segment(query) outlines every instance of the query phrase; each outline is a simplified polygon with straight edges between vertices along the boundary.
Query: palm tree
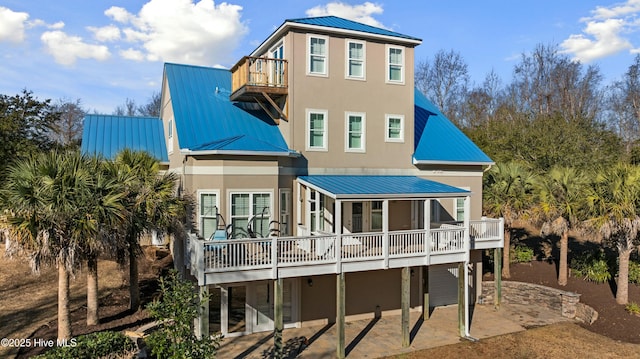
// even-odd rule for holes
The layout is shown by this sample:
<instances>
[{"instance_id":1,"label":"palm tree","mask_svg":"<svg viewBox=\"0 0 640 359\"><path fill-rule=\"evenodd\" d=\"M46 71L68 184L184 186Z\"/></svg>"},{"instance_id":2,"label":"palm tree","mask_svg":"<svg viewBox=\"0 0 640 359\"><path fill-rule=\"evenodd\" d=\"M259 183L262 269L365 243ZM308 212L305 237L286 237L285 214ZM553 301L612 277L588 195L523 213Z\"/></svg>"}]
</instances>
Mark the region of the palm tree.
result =
<instances>
[{"instance_id":1,"label":"palm tree","mask_svg":"<svg viewBox=\"0 0 640 359\"><path fill-rule=\"evenodd\" d=\"M483 202L484 212L489 215L504 217L504 243L502 277L506 278L510 278L510 238L511 230L515 220L521 218L529 206L532 196L532 185L534 178L533 174L525 167L521 164L516 162L510 162L506 163L500 163L491 168L487 173L484 185Z\"/></svg>"},{"instance_id":2,"label":"palm tree","mask_svg":"<svg viewBox=\"0 0 640 359\"><path fill-rule=\"evenodd\" d=\"M83 243L83 252L87 260L87 325L95 325L99 324L98 305L98 256L103 253L112 253L126 245L122 241L123 236L118 234L126 219L125 201L126 197L124 185L117 176L114 165L99 158L94 158L91 163L91 167L94 174L93 202L91 216L98 222L98 229L94 237L87 237Z\"/></svg>"},{"instance_id":3,"label":"palm tree","mask_svg":"<svg viewBox=\"0 0 640 359\"><path fill-rule=\"evenodd\" d=\"M640 242L640 167L638 166L621 163L601 171L591 187L588 197L591 218L590 223L599 230L605 242L618 250L618 276L616 296L616 303L623 304L628 304L628 276L630 255Z\"/></svg>"},{"instance_id":4,"label":"palm tree","mask_svg":"<svg viewBox=\"0 0 640 359\"><path fill-rule=\"evenodd\" d=\"M580 224L586 203L585 196L588 183L587 177L579 170L567 167L554 167L544 176L539 176L533 185L538 205L535 210L535 216L543 222L542 235L555 234L560 236L560 252L558 278L558 284L562 286L567 285L568 273L568 244L569 230Z\"/></svg>"},{"instance_id":5,"label":"palm tree","mask_svg":"<svg viewBox=\"0 0 640 359\"><path fill-rule=\"evenodd\" d=\"M29 253L33 270L37 272L42 265L55 265L58 269L58 339L70 339L72 334L69 313L69 277L78 266L81 256L83 238L95 236L97 225L90 212L93 183L93 174L89 168L87 158L78 152L50 152L16 162L9 169L5 187L2 196L5 208L10 208L11 212L8 219L11 234L19 247Z\"/></svg>"},{"instance_id":6,"label":"palm tree","mask_svg":"<svg viewBox=\"0 0 640 359\"><path fill-rule=\"evenodd\" d=\"M183 206L181 200L176 197L176 190L177 176L173 173L160 173L159 162L147 153L124 150L116 156L115 162L121 177L129 178L125 185L127 194L127 218L125 228L125 241L127 245L126 250L129 263L130 309L137 310L140 304L140 295L138 281L138 271L137 258L141 252L140 238L143 234L154 230L160 234L170 232L176 221L180 219L183 212Z\"/></svg>"}]
</instances>

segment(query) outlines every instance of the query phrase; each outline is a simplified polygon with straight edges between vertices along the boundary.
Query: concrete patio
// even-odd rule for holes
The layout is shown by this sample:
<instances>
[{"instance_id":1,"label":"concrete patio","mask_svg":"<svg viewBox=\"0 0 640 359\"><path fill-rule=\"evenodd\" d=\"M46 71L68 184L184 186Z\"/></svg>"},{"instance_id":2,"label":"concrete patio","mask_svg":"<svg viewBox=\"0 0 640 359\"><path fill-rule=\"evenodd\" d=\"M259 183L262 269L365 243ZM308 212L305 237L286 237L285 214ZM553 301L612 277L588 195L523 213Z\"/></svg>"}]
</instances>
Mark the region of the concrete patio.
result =
<instances>
[{"instance_id":1,"label":"concrete patio","mask_svg":"<svg viewBox=\"0 0 640 359\"><path fill-rule=\"evenodd\" d=\"M384 316L376 319L354 321L346 323L346 357L357 358L377 358L445 345L458 343L462 340L459 335L457 317L457 305L445 307L437 307L426 322L420 319L421 312L411 312L411 345L407 348L401 348L401 315ZM569 320L549 310L537 307L512 304L504 304L497 312L492 305L477 305L473 306L470 333L473 338L480 339L521 331L527 328L555 323ZM283 341L285 345L285 358L310 358L315 359L336 357L336 325L331 324L324 326L312 326L284 330ZM270 358L270 354L273 349L273 332L266 332L246 336L223 339L217 357L224 358Z\"/></svg>"}]
</instances>

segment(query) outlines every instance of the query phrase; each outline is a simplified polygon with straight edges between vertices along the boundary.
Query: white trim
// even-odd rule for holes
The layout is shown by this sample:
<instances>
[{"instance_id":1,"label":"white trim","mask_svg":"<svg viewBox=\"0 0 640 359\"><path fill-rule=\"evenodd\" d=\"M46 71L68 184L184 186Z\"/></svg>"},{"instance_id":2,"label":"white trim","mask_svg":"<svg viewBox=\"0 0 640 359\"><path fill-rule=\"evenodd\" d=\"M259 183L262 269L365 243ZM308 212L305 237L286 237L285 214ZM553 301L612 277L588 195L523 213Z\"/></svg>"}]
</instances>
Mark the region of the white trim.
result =
<instances>
[{"instance_id":1,"label":"white trim","mask_svg":"<svg viewBox=\"0 0 640 359\"><path fill-rule=\"evenodd\" d=\"M314 109L307 108L305 111L305 125L306 151L328 151L328 127L329 123L328 118L328 110ZM318 147L317 146L311 147L310 142L311 142L310 129L310 114L323 114L323 145Z\"/></svg>"},{"instance_id":2,"label":"white trim","mask_svg":"<svg viewBox=\"0 0 640 359\"><path fill-rule=\"evenodd\" d=\"M490 162L468 161L458 161L436 160L416 160L415 157L412 157L412 164L425 164L448 165L473 165L490 166L495 164L495 162Z\"/></svg>"},{"instance_id":3,"label":"white trim","mask_svg":"<svg viewBox=\"0 0 640 359\"><path fill-rule=\"evenodd\" d=\"M182 155L188 155L192 156L201 155L224 155L257 156L265 156L288 157L299 157L300 153L296 151L263 151L241 150L192 150L185 148L179 150Z\"/></svg>"},{"instance_id":4,"label":"white trim","mask_svg":"<svg viewBox=\"0 0 640 359\"><path fill-rule=\"evenodd\" d=\"M307 61L306 68L306 74L309 76L329 77L329 37L320 35L312 34L307 34L306 49L306 57ZM314 55L317 56L324 56L324 72L311 72L311 39L319 39L324 40L325 53L322 55Z\"/></svg>"},{"instance_id":5,"label":"white trim","mask_svg":"<svg viewBox=\"0 0 640 359\"><path fill-rule=\"evenodd\" d=\"M405 143L405 127L404 125L405 121L405 116L396 114L385 114L385 142L400 143ZM390 120L391 118L396 119L400 119L400 138L389 138Z\"/></svg>"},{"instance_id":6,"label":"white trim","mask_svg":"<svg viewBox=\"0 0 640 359\"><path fill-rule=\"evenodd\" d=\"M185 168L185 174L198 175L278 175L280 174L278 165L272 166L198 166L189 166Z\"/></svg>"},{"instance_id":7,"label":"white trim","mask_svg":"<svg viewBox=\"0 0 640 359\"><path fill-rule=\"evenodd\" d=\"M251 56L261 53L266 46L272 43L274 39L281 37L290 28L296 28L319 31L329 32L348 35L355 35L358 37L364 36L368 38L380 39L384 42L404 43L415 46L421 44L423 40L417 39L411 39L402 37L386 35L368 33L352 30L331 28L324 26L313 25L290 22L286 22L277 29L264 41L251 53Z\"/></svg>"},{"instance_id":8,"label":"white trim","mask_svg":"<svg viewBox=\"0 0 640 359\"><path fill-rule=\"evenodd\" d=\"M406 56L406 49L405 47L389 45L387 44L385 47L385 60L386 68L385 73L386 79L385 77L385 82L389 84L394 84L403 85L405 84L406 68L405 60ZM391 67L390 58L390 49L397 49L401 50L402 57L400 67L401 65L401 80L390 80L390 65Z\"/></svg>"},{"instance_id":9,"label":"white trim","mask_svg":"<svg viewBox=\"0 0 640 359\"><path fill-rule=\"evenodd\" d=\"M366 43L365 41L350 39L345 39L345 79L362 81L366 80ZM362 60L361 58L362 66L362 76L355 76L349 74L350 66L350 59L351 61L349 47L351 43L356 44L362 44Z\"/></svg>"},{"instance_id":10,"label":"white trim","mask_svg":"<svg viewBox=\"0 0 640 359\"><path fill-rule=\"evenodd\" d=\"M208 238L204 238L204 231L203 227L201 211L202 208L201 197L204 194L212 194L216 196L216 201L215 205L219 212L220 209L220 189L198 189L197 192L197 229L200 236L207 240Z\"/></svg>"},{"instance_id":11,"label":"white trim","mask_svg":"<svg viewBox=\"0 0 640 359\"><path fill-rule=\"evenodd\" d=\"M345 112L345 139L344 148L345 152L366 153L366 113L360 112ZM349 145L350 130L349 129L349 122L351 117L360 117L361 121L361 148L350 148Z\"/></svg>"}]
</instances>

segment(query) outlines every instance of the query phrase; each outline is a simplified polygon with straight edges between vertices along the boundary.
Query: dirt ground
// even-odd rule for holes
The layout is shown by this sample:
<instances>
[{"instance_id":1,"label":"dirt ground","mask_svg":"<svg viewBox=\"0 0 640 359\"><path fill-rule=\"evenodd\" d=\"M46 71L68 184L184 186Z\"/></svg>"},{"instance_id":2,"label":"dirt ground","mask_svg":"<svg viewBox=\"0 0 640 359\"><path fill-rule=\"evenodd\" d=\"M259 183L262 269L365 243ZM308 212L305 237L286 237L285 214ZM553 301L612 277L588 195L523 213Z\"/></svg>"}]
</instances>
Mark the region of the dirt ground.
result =
<instances>
[{"instance_id":1,"label":"dirt ground","mask_svg":"<svg viewBox=\"0 0 640 359\"><path fill-rule=\"evenodd\" d=\"M33 274L26 258L6 258L3 243L0 247L0 338L25 339L23 338L57 339L57 268L43 268L38 275ZM128 267L124 271L112 260L100 260L98 265L99 281L99 306L100 325L90 327L86 326L86 275L81 268L70 282L71 312L73 336L84 334L96 331L134 329L150 321L147 312L143 309L133 313L128 311L128 288L127 279ZM145 250L145 257L139 260L142 307L152 299L157 290L157 279L161 270L171 265L171 258L166 250L157 251L152 246ZM0 358L27 358L44 351L44 347L21 348L0 346Z\"/></svg>"},{"instance_id":2,"label":"dirt ground","mask_svg":"<svg viewBox=\"0 0 640 359\"><path fill-rule=\"evenodd\" d=\"M595 284L571 276L566 287L558 287L556 277L556 266L552 258L556 253L555 242L525 232L514 239L533 247L539 260L529 264L517 264L511 266L512 280L531 282L574 292L581 294L581 301L593 307L600 314L598 319L593 325L561 324L531 329L524 332L488 339L475 343L463 341L459 344L412 353L398 357L412 359L432 357L443 358L475 357L482 358L529 358L577 356L587 358L640 358L640 317L628 314L622 306L615 303L615 284ZM34 275L25 259L8 259L3 256L4 246L0 244L0 338L33 338L56 339L57 273L55 269L44 269L39 277ZM86 327L86 281L84 273L78 272L71 285L73 336L100 330L119 330L134 329L150 321L145 309L132 313L128 312L128 290L124 274L113 261L104 260L99 263L100 310L101 324L94 327ZM151 300L157 289L157 278L162 269L171 266L171 258L166 251L158 251L149 249L140 261L140 275L143 304ZM0 358L9 357L27 358L43 350L43 348L16 348L0 347ZM592 247L593 243L571 238L570 256ZM629 301L640 302L640 286L630 285ZM484 279L491 280L492 276L488 273Z\"/></svg>"}]
</instances>

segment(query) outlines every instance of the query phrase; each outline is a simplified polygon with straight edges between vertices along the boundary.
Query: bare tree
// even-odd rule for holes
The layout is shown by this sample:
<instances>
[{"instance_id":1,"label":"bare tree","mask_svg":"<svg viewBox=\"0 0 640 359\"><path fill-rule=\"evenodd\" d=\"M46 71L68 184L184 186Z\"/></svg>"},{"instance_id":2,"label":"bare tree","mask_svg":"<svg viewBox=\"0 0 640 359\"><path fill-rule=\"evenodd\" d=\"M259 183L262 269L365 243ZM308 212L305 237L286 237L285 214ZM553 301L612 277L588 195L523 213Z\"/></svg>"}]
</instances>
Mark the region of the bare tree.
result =
<instances>
[{"instance_id":1,"label":"bare tree","mask_svg":"<svg viewBox=\"0 0 640 359\"><path fill-rule=\"evenodd\" d=\"M160 117L161 101L161 92L154 92L146 104L142 105L138 107L138 114L142 116L153 117Z\"/></svg>"},{"instance_id":2,"label":"bare tree","mask_svg":"<svg viewBox=\"0 0 640 359\"><path fill-rule=\"evenodd\" d=\"M449 119L459 124L461 115L462 105L464 102L470 79L467 64L459 53L452 50L448 51L440 50L435 54L432 62L426 60L418 64L415 76L415 82L418 89L435 103Z\"/></svg>"},{"instance_id":3,"label":"bare tree","mask_svg":"<svg viewBox=\"0 0 640 359\"><path fill-rule=\"evenodd\" d=\"M546 116L559 115L566 121L593 121L599 109L599 100L602 95L599 88L602 77L597 66L588 66L585 70L580 62L573 61L567 56L559 53L556 45L538 45L530 55L523 54L521 62L515 66L513 80L508 89L510 99L516 109L520 112Z\"/></svg>"},{"instance_id":4,"label":"bare tree","mask_svg":"<svg viewBox=\"0 0 640 359\"><path fill-rule=\"evenodd\" d=\"M86 111L82 105L81 99L72 100L64 98L60 98L54 106L55 111L60 114L51 126L51 136L53 140L61 146L67 148L80 146L79 145L83 129L83 119L86 113Z\"/></svg>"},{"instance_id":5,"label":"bare tree","mask_svg":"<svg viewBox=\"0 0 640 359\"><path fill-rule=\"evenodd\" d=\"M128 98L126 98L125 103L122 105L118 105L114 111L113 114L119 116L136 116L137 108L137 106L134 99Z\"/></svg>"},{"instance_id":6,"label":"bare tree","mask_svg":"<svg viewBox=\"0 0 640 359\"><path fill-rule=\"evenodd\" d=\"M609 124L623 140L627 152L629 153L635 141L640 140L640 55L636 55L633 64L628 68L627 72L623 75L622 79L614 82L608 89L607 107L609 115Z\"/></svg>"}]
</instances>

